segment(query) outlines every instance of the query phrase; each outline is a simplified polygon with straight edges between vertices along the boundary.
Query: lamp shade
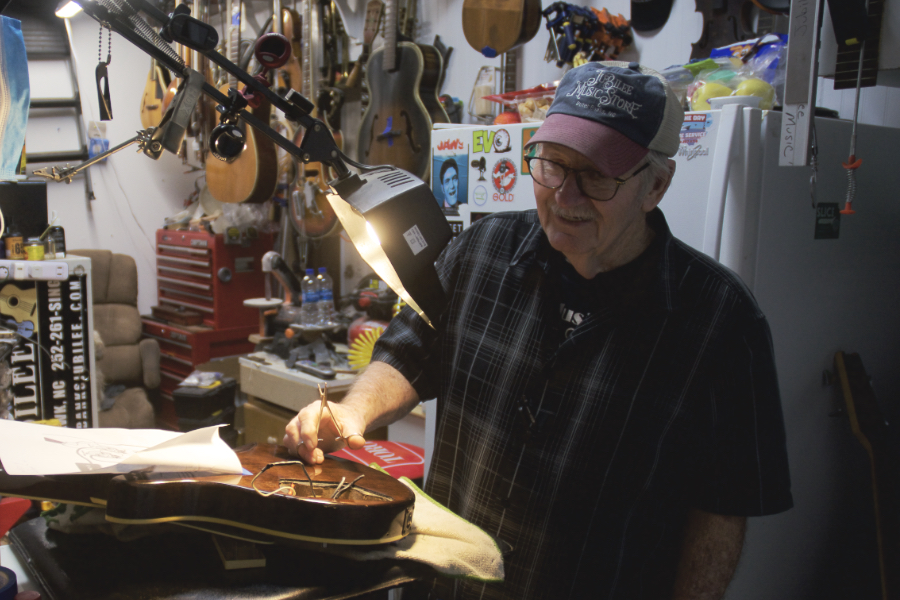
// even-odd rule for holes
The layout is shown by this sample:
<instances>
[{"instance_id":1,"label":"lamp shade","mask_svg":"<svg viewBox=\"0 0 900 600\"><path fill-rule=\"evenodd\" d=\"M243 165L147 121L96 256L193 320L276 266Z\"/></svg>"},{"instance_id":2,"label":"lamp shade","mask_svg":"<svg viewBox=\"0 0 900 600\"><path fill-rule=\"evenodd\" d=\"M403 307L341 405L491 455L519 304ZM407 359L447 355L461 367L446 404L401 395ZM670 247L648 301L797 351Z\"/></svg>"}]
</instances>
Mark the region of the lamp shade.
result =
<instances>
[{"instance_id":1,"label":"lamp shade","mask_svg":"<svg viewBox=\"0 0 900 600\"><path fill-rule=\"evenodd\" d=\"M451 229L430 188L422 181L404 170L387 166L377 168L331 183L332 189L328 199L350 238L362 257L387 284L431 326L446 307L446 297L436 272L434 262L452 237Z\"/></svg>"}]
</instances>

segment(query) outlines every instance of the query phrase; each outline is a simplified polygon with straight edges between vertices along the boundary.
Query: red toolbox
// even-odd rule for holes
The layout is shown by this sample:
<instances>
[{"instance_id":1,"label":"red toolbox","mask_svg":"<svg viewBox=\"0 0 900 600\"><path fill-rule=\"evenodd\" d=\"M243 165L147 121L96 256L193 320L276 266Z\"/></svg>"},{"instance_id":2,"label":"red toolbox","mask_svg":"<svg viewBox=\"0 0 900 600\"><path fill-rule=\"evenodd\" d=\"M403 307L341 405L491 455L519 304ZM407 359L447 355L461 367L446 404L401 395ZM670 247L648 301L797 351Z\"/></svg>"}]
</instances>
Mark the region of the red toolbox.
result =
<instances>
[{"instance_id":1,"label":"red toolbox","mask_svg":"<svg viewBox=\"0 0 900 600\"><path fill-rule=\"evenodd\" d=\"M256 346L247 339L250 334L258 332L258 325L225 329L214 329L203 326L184 326L165 323L145 315L142 319L144 337L156 339L160 347L160 362L161 378L160 391L161 401L157 413L157 419L160 424L168 428L178 430L176 416L172 394L177 386L200 364L207 362L211 359L248 353L253 351Z\"/></svg>"},{"instance_id":2,"label":"red toolbox","mask_svg":"<svg viewBox=\"0 0 900 600\"><path fill-rule=\"evenodd\" d=\"M202 313L204 325L217 329L251 326L258 328L258 310L243 306L244 299L263 297L265 293L261 257L274 246L272 234L261 234L255 239L229 244L222 234L214 234L204 231L171 230L161 229L156 234L158 300L161 306L181 307Z\"/></svg>"}]
</instances>

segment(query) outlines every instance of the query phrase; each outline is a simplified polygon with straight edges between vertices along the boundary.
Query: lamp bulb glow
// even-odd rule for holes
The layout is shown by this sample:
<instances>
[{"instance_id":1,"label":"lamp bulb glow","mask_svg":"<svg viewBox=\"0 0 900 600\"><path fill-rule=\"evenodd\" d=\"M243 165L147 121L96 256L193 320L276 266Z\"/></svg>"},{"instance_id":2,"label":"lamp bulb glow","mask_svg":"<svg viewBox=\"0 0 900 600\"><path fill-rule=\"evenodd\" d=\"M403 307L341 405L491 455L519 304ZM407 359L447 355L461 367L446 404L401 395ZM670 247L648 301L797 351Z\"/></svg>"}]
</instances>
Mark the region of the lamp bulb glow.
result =
<instances>
[{"instance_id":1,"label":"lamp bulb glow","mask_svg":"<svg viewBox=\"0 0 900 600\"><path fill-rule=\"evenodd\" d=\"M80 6L71 0L63 6L58 9L55 13L56 16L60 18L71 18L82 10Z\"/></svg>"},{"instance_id":2,"label":"lamp bulb glow","mask_svg":"<svg viewBox=\"0 0 900 600\"><path fill-rule=\"evenodd\" d=\"M381 246L380 240L374 228L370 222L366 221L365 226L366 224L366 229L373 243L379 246Z\"/></svg>"}]
</instances>

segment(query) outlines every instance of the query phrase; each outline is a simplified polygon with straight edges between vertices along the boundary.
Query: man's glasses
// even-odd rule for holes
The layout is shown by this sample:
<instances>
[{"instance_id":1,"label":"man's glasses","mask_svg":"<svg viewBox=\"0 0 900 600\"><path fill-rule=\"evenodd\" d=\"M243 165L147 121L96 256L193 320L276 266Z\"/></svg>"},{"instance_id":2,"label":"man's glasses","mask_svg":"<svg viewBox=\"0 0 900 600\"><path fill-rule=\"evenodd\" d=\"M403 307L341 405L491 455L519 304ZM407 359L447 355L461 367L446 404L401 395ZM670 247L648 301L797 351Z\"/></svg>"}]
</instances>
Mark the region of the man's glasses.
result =
<instances>
[{"instance_id":1,"label":"man's glasses","mask_svg":"<svg viewBox=\"0 0 900 600\"><path fill-rule=\"evenodd\" d=\"M532 177L539 184L550 189L557 189L563 185L569 173L574 174L577 186L581 193L590 198L597 201L608 201L612 199L622 185L649 167L650 163L646 163L630 176L626 178L613 178L604 176L600 172L593 169L573 169L546 158L534 157L526 157Z\"/></svg>"}]
</instances>

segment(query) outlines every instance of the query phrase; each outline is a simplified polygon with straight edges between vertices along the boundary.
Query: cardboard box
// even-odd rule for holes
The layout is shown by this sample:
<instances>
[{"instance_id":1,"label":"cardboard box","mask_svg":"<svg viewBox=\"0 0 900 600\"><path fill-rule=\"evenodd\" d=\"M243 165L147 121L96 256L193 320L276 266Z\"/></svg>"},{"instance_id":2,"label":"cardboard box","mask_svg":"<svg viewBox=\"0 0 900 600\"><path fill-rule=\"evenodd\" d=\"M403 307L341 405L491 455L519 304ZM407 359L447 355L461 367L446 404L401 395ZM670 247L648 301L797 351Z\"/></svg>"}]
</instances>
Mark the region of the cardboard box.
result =
<instances>
[{"instance_id":1,"label":"cardboard box","mask_svg":"<svg viewBox=\"0 0 900 600\"><path fill-rule=\"evenodd\" d=\"M456 234L483 216L497 212L535 209L533 184L524 155L524 147L538 129L540 122L492 126L436 126L432 133L432 189ZM457 169L457 182L452 181L454 165ZM456 202L452 199L455 188Z\"/></svg>"}]
</instances>

